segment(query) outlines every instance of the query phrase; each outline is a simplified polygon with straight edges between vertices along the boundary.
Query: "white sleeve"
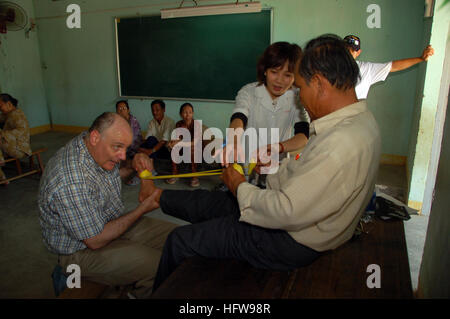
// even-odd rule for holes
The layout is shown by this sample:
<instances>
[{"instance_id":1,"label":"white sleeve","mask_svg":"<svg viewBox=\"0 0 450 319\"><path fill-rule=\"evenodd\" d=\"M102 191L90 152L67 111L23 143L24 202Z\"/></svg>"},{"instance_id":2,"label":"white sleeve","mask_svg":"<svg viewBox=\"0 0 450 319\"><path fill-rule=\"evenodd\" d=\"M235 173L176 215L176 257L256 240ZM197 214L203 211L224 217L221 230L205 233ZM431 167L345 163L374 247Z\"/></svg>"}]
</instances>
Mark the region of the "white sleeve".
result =
<instances>
[{"instance_id":1,"label":"white sleeve","mask_svg":"<svg viewBox=\"0 0 450 319\"><path fill-rule=\"evenodd\" d=\"M384 81L386 79L390 72L392 66L392 62L382 63L360 62L360 74L363 80L367 78L370 84L371 85L380 81Z\"/></svg>"},{"instance_id":2,"label":"white sleeve","mask_svg":"<svg viewBox=\"0 0 450 319\"><path fill-rule=\"evenodd\" d=\"M248 86L244 86L238 93L236 97L235 107L234 108L232 112L232 114L238 113L238 112L242 113L246 116L248 117L250 113L250 106L251 96L249 93Z\"/></svg>"},{"instance_id":3,"label":"white sleeve","mask_svg":"<svg viewBox=\"0 0 450 319\"><path fill-rule=\"evenodd\" d=\"M372 85L380 81L384 81L389 74L392 66L392 62L382 63L377 63L365 62L357 61L360 71L360 78L357 85L355 89L358 99L363 99L367 98L368 93L371 86Z\"/></svg>"}]
</instances>

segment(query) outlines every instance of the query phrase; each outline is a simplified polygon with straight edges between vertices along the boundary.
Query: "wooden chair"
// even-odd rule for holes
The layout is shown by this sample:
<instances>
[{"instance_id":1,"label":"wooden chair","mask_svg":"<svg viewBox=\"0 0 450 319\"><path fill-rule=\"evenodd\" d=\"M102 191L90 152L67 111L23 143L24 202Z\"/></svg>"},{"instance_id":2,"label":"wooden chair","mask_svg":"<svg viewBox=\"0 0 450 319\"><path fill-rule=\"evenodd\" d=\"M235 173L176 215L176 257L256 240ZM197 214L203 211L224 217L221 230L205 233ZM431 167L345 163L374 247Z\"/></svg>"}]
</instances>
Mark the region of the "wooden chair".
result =
<instances>
[{"instance_id":1,"label":"wooden chair","mask_svg":"<svg viewBox=\"0 0 450 319\"><path fill-rule=\"evenodd\" d=\"M11 181L27 176L34 174L42 174L44 170L44 166L42 161L41 154L47 150L47 148L42 148L32 152L32 153L29 157L28 155L29 160L29 164L30 170L25 172L23 170L21 164L20 159L14 158L9 158L4 161L6 163L11 162L15 162L16 167L17 175L7 179L0 181L0 184L5 184ZM36 160L38 164L38 168L34 168L34 157L36 157Z\"/></svg>"}]
</instances>

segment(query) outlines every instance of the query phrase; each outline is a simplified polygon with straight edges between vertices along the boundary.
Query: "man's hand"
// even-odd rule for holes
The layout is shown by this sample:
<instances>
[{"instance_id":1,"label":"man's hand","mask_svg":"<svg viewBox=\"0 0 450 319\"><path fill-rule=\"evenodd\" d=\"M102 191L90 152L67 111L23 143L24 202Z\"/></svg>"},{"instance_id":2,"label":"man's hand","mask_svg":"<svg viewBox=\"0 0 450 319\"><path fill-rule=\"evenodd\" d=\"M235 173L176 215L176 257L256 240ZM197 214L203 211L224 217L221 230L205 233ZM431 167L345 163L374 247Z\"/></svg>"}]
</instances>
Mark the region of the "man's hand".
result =
<instances>
[{"instance_id":1,"label":"man's hand","mask_svg":"<svg viewBox=\"0 0 450 319\"><path fill-rule=\"evenodd\" d=\"M244 152L242 147L240 143L235 143L237 144L229 144L225 145L222 149L217 150L214 155L214 157L220 157L220 162L223 166L228 167L228 164L231 163L244 162L245 160Z\"/></svg>"},{"instance_id":2,"label":"man's hand","mask_svg":"<svg viewBox=\"0 0 450 319\"><path fill-rule=\"evenodd\" d=\"M237 171L230 165L228 167L224 168L222 173L221 178L230 191L236 196L237 196L237 189L240 184L246 181L245 177Z\"/></svg>"},{"instance_id":3,"label":"man's hand","mask_svg":"<svg viewBox=\"0 0 450 319\"><path fill-rule=\"evenodd\" d=\"M251 157L251 161L254 161L256 158L256 165L254 169L258 174L261 174L261 169L265 167L270 167L273 165L277 165L277 160L279 160L279 156L277 159L276 155L280 153L281 149L280 147L280 143L276 143L274 144L269 144L256 150Z\"/></svg>"},{"instance_id":4,"label":"man's hand","mask_svg":"<svg viewBox=\"0 0 450 319\"><path fill-rule=\"evenodd\" d=\"M421 58L423 61L427 61L429 57L430 57L434 54L434 50L431 45L428 45L424 50L422 55Z\"/></svg>"},{"instance_id":5,"label":"man's hand","mask_svg":"<svg viewBox=\"0 0 450 319\"><path fill-rule=\"evenodd\" d=\"M132 163L132 167L139 173L145 170L147 170L151 172L154 168L152 159L149 158L147 154L143 153L137 153L134 157Z\"/></svg>"}]
</instances>

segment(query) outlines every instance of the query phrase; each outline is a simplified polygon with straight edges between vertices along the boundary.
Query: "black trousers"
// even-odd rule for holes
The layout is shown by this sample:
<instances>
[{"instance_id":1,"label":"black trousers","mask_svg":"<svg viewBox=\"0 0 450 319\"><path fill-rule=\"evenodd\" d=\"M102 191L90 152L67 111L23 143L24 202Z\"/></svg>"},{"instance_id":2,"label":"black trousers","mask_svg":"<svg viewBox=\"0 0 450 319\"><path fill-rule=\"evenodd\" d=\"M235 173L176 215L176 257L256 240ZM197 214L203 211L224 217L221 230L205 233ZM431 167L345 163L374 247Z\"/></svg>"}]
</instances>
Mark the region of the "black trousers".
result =
<instances>
[{"instance_id":1,"label":"black trousers","mask_svg":"<svg viewBox=\"0 0 450 319\"><path fill-rule=\"evenodd\" d=\"M166 147L162 147L156 152L151 154L149 158L157 159L155 158L162 159L169 159L171 158L171 154ZM150 136L139 146L147 149L151 149L157 145L159 141L158 141L156 137L152 136Z\"/></svg>"},{"instance_id":2,"label":"black trousers","mask_svg":"<svg viewBox=\"0 0 450 319\"><path fill-rule=\"evenodd\" d=\"M178 227L169 234L164 247L154 284L153 291L157 289L182 262L186 258L197 255L210 258L230 258L245 261L257 268L285 271L308 265L321 255L320 253L296 242L286 231L264 228L239 221L240 212L237 200L230 192L198 190L193 191L175 190L164 190L160 199L160 206L163 212L169 215L191 222L193 224Z\"/></svg>"}]
</instances>

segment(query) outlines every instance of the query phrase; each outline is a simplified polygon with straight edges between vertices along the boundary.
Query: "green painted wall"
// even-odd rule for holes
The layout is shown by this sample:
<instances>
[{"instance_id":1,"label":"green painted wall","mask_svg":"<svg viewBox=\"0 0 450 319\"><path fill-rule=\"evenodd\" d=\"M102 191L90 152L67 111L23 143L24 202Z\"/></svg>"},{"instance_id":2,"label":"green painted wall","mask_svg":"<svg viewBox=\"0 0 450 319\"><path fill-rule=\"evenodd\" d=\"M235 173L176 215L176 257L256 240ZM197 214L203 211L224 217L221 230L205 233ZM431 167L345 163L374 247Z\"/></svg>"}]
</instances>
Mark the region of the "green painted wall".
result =
<instances>
[{"instance_id":1,"label":"green painted wall","mask_svg":"<svg viewBox=\"0 0 450 319\"><path fill-rule=\"evenodd\" d=\"M447 41L449 36L448 31L450 20L450 5L442 6L445 0L438 0L436 3L431 32L430 42L433 46L435 50L435 55L427 62L426 72L423 87L423 95L418 97L418 101L420 112L420 117L413 127L414 130L416 143L411 145L410 153L414 156L409 156L410 170L409 201L421 203L423 201L426 182L428 177L428 171L430 163L431 150L435 126L435 119L437 110L443 67Z\"/></svg>"},{"instance_id":2,"label":"green painted wall","mask_svg":"<svg viewBox=\"0 0 450 319\"><path fill-rule=\"evenodd\" d=\"M450 260L449 256L450 246L449 232L450 228L450 216L449 214L450 200L449 196L450 192L450 107L447 105L446 123L444 131L441 153L435 189L435 196L429 219L426 239L419 278L419 290L421 290L425 298L450 298L450 278L449 274Z\"/></svg>"},{"instance_id":3,"label":"green painted wall","mask_svg":"<svg viewBox=\"0 0 450 319\"><path fill-rule=\"evenodd\" d=\"M60 1L41 0L35 2L42 61L46 68L43 72L46 94L54 124L86 126L102 111L114 109L114 103L118 97L115 48L114 17L157 14L161 8L179 6L179 1L144 0ZM310 39L324 33L334 33L344 36L350 33L358 34L362 39L363 52L360 59L377 62L420 55L422 50L423 16L423 0L379 0L375 2L381 7L381 29L369 29L366 25L367 14L366 9L373 0L264 0L262 5L274 8L273 41L289 41L303 45ZM408 155L410 134L417 82L418 66L408 70L391 75L386 82L375 85L369 96L369 106L376 116L382 132L383 144L383 153L402 155ZM227 127L233 103L194 102L196 118L202 118L206 125L223 129ZM68 29L65 22L66 6L71 3L78 3L83 13L81 30ZM131 100L131 107L144 129L151 117L148 100ZM178 120L178 108L184 101L167 101L167 114ZM233 2L233 0L220 1L197 1L201 4Z\"/></svg>"},{"instance_id":4,"label":"green painted wall","mask_svg":"<svg viewBox=\"0 0 450 319\"><path fill-rule=\"evenodd\" d=\"M413 118L411 127L410 132L411 132L408 150L407 161L407 175L409 178L408 182L412 174L413 167L417 141L419 129L420 119L422 113L421 111L426 72L428 63L423 63L418 66L417 88L415 96L415 102L413 112ZM430 43L431 31L432 26L433 22L433 18L429 17L424 19L424 29L423 34L422 47L424 47Z\"/></svg>"},{"instance_id":5,"label":"green painted wall","mask_svg":"<svg viewBox=\"0 0 450 319\"><path fill-rule=\"evenodd\" d=\"M448 99L446 105L442 105L445 118L439 163L436 179L434 198L429 218L427 233L419 276L419 282L418 289L424 298L450 298L450 278L448 269L450 265L450 239L449 235L450 225L450 216L449 212L450 200L449 196L450 190L450 110ZM445 7L444 0L439 0L436 5L432 33L433 43L439 44L440 51L438 58L430 68L431 75L435 75L435 80L430 83L426 82L424 94L424 103L436 104L438 99L446 98L450 92L448 85L449 77L448 73L450 57L450 2L446 1ZM441 69L444 80L440 96L436 97L432 93L439 88L438 76ZM444 68L438 69L438 60L443 60ZM422 168L418 165L414 167L414 171ZM418 141L418 148L422 141L420 137ZM419 131L419 136L424 133Z\"/></svg>"},{"instance_id":6,"label":"green painted wall","mask_svg":"<svg viewBox=\"0 0 450 319\"><path fill-rule=\"evenodd\" d=\"M49 118L40 62L40 55L37 32L33 31L29 33L29 39L25 35L25 29L18 31L11 31L6 34L0 34L0 92L10 94L19 100L19 106L25 113L31 127L35 127L49 124ZM15 0L14 2L21 6L27 13L29 18L34 18L34 8L31 0Z\"/></svg>"}]
</instances>

